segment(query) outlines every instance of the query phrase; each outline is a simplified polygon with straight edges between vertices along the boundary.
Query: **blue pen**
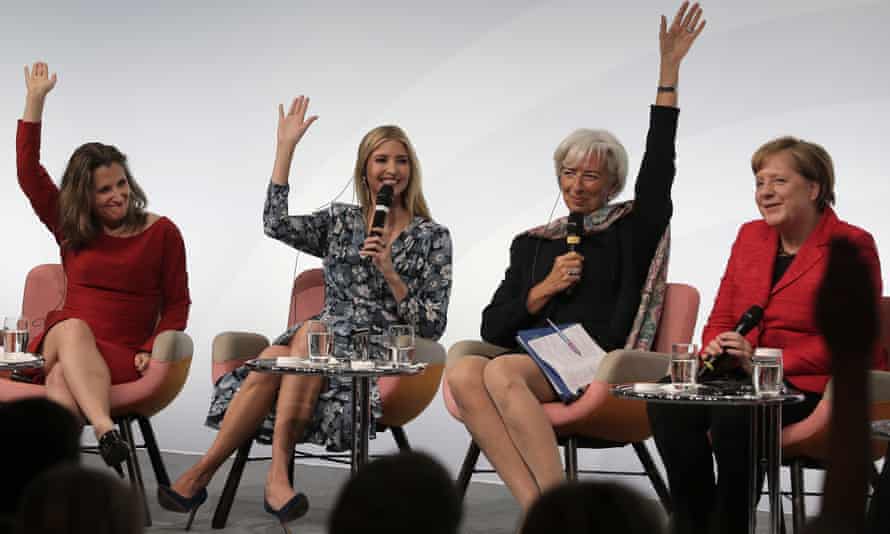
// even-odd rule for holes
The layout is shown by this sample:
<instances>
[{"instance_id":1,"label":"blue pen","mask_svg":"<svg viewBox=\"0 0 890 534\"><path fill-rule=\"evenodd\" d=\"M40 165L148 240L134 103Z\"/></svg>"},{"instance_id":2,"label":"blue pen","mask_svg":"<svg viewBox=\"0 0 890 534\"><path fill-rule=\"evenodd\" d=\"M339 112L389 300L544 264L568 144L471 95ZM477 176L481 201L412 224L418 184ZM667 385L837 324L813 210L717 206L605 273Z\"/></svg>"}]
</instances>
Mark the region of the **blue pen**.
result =
<instances>
[{"instance_id":1,"label":"blue pen","mask_svg":"<svg viewBox=\"0 0 890 534\"><path fill-rule=\"evenodd\" d=\"M559 329L557 325L548 318L545 320L560 338L574 353L580 357L582 356L580 351L568 337Z\"/></svg>"}]
</instances>

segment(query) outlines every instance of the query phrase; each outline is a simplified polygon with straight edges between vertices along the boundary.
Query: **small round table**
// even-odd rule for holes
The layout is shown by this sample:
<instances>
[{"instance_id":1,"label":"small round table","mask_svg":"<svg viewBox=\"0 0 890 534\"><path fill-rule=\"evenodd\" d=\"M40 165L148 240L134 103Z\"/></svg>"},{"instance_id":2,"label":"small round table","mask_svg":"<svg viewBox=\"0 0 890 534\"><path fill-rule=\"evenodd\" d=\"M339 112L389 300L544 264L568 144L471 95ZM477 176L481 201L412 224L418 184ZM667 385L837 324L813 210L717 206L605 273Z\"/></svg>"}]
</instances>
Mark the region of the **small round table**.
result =
<instances>
[{"instance_id":1,"label":"small round table","mask_svg":"<svg viewBox=\"0 0 890 534\"><path fill-rule=\"evenodd\" d=\"M19 353L5 354L7 353L0 353L0 371L13 371L25 369L31 369L42 368L45 362L42 356L38 355Z\"/></svg>"},{"instance_id":2,"label":"small round table","mask_svg":"<svg viewBox=\"0 0 890 534\"><path fill-rule=\"evenodd\" d=\"M786 388L781 394L759 396L753 392L753 387L735 383L705 384L694 387L678 387L668 384L637 383L618 385L612 388L612 394L621 398L644 400L648 402L703 405L714 405L751 407L750 441L751 445L751 488L752 504L749 513L749 533L754 534L756 525L756 505L760 497L760 488L757 483L761 468L765 470L769 483L769 507L770 521L768 533L780 534L782 521L781 512L780 470L781 464L781 405L788 403L797 403L804 400L804 395Z\"/></svg>"},{"instance_id":3,"label":"small round table","mask_svg":"<svg viewBox=\"0 0 890 534\"><path fill-rule=\"evenodd\" d=\"M351 451L351 468L353 475L363 465L367 463L370 434L371 417L370 394L371 379L384 376L413 375L423 372L427 365L426 363L413 363L405 365L391 366L352 367L349 363L338 363L316 364L303 359L297 364L278 365L276 359L249 359L245 364L251 371L278 374L295 374L345 378L352 378L352 411L353 435Z\"/></svg>"},{"instance_id":4,"label":"small round table","mask_svg":"<svg viewBox=\"0 0 890 534\"><path fill-rule=\"evenodd\" d=\"M871 533L886 532L890 529L890 509L881 501L887 499L890 494L890 443L884 458L884 463L876 487L869 504L867 519L867 532ZM890 442L890 420L879 420L871 422L871 435L872 439Z\"/></svg>"}]
</instances>

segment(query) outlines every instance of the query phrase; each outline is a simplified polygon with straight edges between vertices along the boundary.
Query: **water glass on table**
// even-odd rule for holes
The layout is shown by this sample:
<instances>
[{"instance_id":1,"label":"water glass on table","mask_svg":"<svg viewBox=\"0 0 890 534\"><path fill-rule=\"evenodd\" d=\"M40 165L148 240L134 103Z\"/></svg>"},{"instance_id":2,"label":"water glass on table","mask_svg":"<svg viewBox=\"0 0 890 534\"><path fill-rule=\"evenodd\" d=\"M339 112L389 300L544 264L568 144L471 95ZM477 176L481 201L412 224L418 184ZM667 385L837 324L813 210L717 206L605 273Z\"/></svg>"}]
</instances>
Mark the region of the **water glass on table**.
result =
<instances>
[{"instance_id":1,"label":"water glass on table","mask_svg":"<svg viewBox=\"0 0 890 534\"><path fill-rule=\"evenodd\" d=\"M393 325L389 327L386 339L386 347L389 353L389 365L396 367L412 362L415 345L414 331L412 325Z\"/></svg>"},{"instance_id":2,"label":"water glass on table","mask_svg":"<svg viewBox=\"0 0 890 534\"><path fill-rule=\"evenodd\" d=\"M698 346L693 343L677 343L672 345L670 365L670 371L671 383L675 386L683 388L691 387L696 385L698 367L699 363Z\"/></svg>"},{"instance_id":3,"label":"water glass on table","mask_svg":"<svg viewBox=\"0 0 890 534\"><path fill-rule=\"evenodd\" d=\"M324 364L328 363L331 356L333 341L333 337L329 326L322 321L313 320L307 322L307 341L310 363L317 364Z\"/></svg>"},{"instance_id":4,"label":"water glass on table","mask_svg":"<svg viewBox=\"0 0 890 534\"><path fill-rule=\"evenodd\" d=\"M29 323L26 318L19 316L4 317L2 334L3 340L3 350L5 354L18 354L27 353L29 337Z\"/></svg>"},{"instance_id":5,"label":"water glass on table","mask_svg":"<svg viewBox=\"0 0 890 534\"><path fill-rule=\"evenodd\" d=\"M776 395L782 392L783 376L783 354L781 349L775 348L760 347L756 348L752 357L752 367L753 365L752 378L753 384L756 394L765 396Z\"/></svg>"}]
</instances>

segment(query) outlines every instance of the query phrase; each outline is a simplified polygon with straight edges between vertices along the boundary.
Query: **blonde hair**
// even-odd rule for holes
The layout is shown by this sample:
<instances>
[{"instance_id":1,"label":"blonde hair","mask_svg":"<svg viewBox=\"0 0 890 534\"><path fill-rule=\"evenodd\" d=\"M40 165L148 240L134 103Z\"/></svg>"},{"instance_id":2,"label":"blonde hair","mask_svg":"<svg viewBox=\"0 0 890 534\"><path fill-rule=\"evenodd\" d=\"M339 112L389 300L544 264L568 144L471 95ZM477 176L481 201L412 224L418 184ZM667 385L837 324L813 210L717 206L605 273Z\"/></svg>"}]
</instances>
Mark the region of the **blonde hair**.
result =
<instances>
[{"instance_id":1,"label":"blonde hair","mask_svg":"<svg viewBox=\"0 0 890 534\"><path fill-rule=\"evenodd\" d=\"M61 182L59 200L59 213L60 229L64 246L76 251L88 245L101 231L101 224L94 212L95 193L94 174L97 168L117 163L123 168L130 190L126 214L123 220L123 228L129 230L139 229L146 223L147 217L145 210L147 198L144 192L134 179L127 164L126 156L115 147L96 142L81 145L71 156Z\"/></svg>"},{"instance_id":2,"label":"blonde hair","mask_svg":"<svg viewBox=\"0 0 890 534\"><path fill-rule=\"evenodd\" d=\"M383 143L392 140L400 142L405 148L408 154L410 165L410 174L408 186L402 196L403 207L409 212L410 217L419 216L428 220L433 220L422 192L422 175L420 165L414 149L406 134L400 127L393 125L383 125L373 129L364 136L359 144L353 177L355 190L361 206L363 214L367 217L373 203L365 175L368 160L373 152Z\"/></svg>"},{"instance_id":3,"label":"blonde hair","mask_svg":"<svg viewBox=\"0 0 890 534\"><path fill-rule=\"evenodd\" d=\"M559 179L564 164L570 160L576 161L595 154L602 161L608 176L612 179L613 183L609 198L613 198L622 192L625 186L628 167L628 157L625 148L613 134L605 130L579 129L573 132L560 143L556 149L553 157L557 179Z\"/></svg>"},{"instance_id":4,"label":"blonde hair","mask_svg":"<svg viewBox=\"0 0 890 534\"><path fill-rule=\"evenodd\" d=\"M820 186L819 196L816 200L817 206L820 211L826 207L835 204L835 195L834 191L835 177L832 159L822 146L790 136L784 136L768 142L763 145L753 154L751 164L752 170L755 175L762 169L767 159L782 152L787 152L791 157L794 163L795 171L806 179Z\"/></svg>"}]
</instances>

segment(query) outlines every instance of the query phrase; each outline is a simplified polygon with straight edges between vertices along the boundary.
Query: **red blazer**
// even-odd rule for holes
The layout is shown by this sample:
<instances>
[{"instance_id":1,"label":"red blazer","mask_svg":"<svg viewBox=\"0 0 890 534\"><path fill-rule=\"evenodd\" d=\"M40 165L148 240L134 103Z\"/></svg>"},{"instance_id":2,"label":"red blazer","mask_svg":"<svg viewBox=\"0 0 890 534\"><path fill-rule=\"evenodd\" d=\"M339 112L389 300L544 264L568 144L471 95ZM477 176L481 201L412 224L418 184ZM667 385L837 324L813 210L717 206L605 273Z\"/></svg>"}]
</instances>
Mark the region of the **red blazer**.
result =
<instances>
[{"instance_id":1,"label":"red blazer","mask_svg":"<svg viewBox=\"0 0 890 534\"><path fill-rule=\"evenodd\" d=\"M732 248L731 255L710 315L703 331L702 341L705 346L720 333L733 329L741 315L752 305L760 305L764 310L763 321L745 337L754 346L783 348L784 375L798 389L822 393L830 377L830 355L814 320L815 297L828 263L829 241L837 236L847 238L856 246L871 270L877 291L875 298L877 304L882 293L882 283L879 259L873 238L868 232L839 220L832 208L826 208L818 224L807 239L780 280L773 287L772 277L778 246L778 232L761 220L747 223L742 226ZM881 349L876 347L873 368L886 369L885 358Z\"/></svg>"}]
</instances>

